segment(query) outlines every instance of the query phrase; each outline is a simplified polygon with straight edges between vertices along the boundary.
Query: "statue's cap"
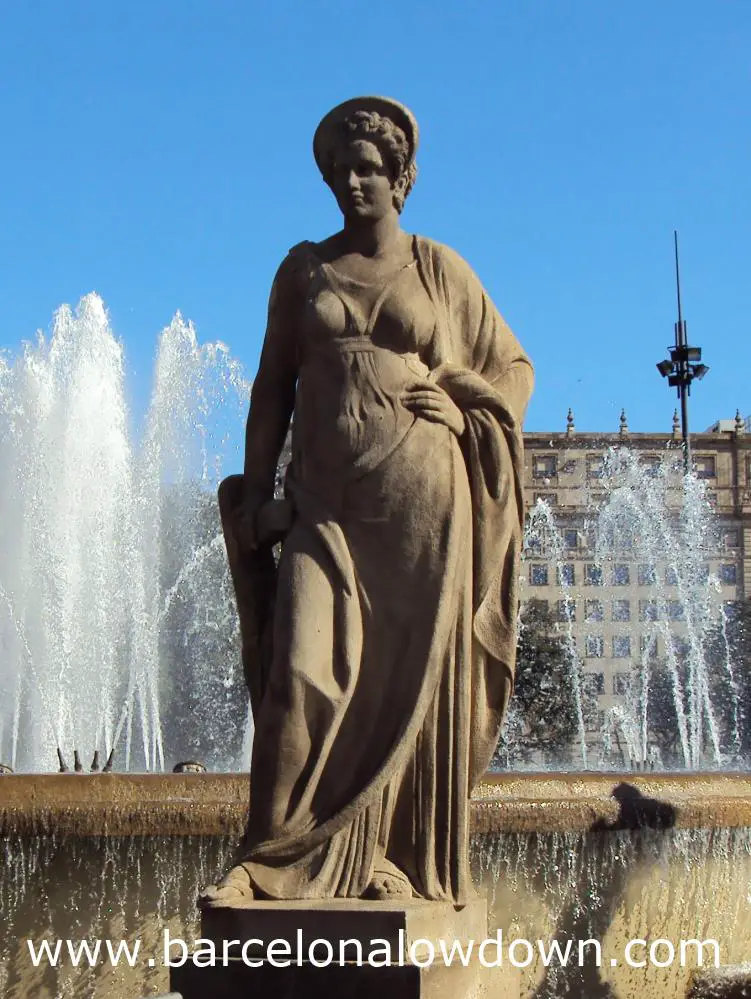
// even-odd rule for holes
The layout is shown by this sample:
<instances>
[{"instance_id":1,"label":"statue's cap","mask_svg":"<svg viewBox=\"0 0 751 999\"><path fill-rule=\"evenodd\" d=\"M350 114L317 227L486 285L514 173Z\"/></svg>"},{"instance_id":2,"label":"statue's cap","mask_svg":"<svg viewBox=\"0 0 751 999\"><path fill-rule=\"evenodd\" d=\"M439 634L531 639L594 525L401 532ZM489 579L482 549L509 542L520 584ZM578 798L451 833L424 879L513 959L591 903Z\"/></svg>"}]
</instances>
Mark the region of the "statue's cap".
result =
<instances>
[{"instance_id":1,"label":"statue's cap","mask_svg":"<svg viewBox=\"0 0 751 999\"><path fill-rule=\"evenodd\" d=\"M329 148L342 121L357 111L375 112L383 117L388 118L403 131L407 140L409 151L408 163L413 163L418 145L419 133L417 122L413 114L406 106L395 100L381 96L362 96L350 99L336 106L323 117L316 130L313 141L313 153L320 171L324 172L324 162Z\"/></svg>"}]
</instances>

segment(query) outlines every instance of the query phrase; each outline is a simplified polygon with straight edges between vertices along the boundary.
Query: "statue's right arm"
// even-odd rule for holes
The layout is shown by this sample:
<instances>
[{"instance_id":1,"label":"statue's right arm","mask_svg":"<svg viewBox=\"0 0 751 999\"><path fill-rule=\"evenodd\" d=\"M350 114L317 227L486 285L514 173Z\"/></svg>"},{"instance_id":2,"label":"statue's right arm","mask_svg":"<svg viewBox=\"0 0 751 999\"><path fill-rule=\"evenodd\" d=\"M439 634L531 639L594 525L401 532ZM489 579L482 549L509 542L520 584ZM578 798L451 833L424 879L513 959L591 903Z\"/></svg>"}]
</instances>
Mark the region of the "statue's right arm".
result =
<instances>
[{"instance_id":1,"label":"statue's right arm","mask_svg":"<svg viewBox=\"0 0 751 999\"><path fill-rule=\"evenodd\" d=\"M276 469L293 411L298 370L296 332L299 322L302 297L298 267L294 257L289 255L280 266L273 283L269 303L267 327L258 371L252 388L249 414L246 427L244 473L244 505L247 510L257 510L259 506L273 498Z\"/></svg>"}]
</instances>

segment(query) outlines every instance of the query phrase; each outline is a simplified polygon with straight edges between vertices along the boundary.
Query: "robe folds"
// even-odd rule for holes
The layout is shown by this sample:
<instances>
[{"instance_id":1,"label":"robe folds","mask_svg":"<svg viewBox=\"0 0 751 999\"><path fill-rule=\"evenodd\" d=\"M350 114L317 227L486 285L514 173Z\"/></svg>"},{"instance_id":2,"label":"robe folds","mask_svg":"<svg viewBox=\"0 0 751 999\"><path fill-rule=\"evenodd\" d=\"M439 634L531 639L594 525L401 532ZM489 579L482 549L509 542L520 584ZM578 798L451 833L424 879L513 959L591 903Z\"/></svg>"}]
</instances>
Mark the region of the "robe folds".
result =
<instances>
[{"instance_id":1,"label":"robe folds","mask_svg":"<svg viewBox=\"0 0 751 999\"><path fill-rule=\"evenodd\" d=\"M425 238L414 237L416 268L430 315L430 338L419 352L395 352L364 336L341 335L300 347L291 462L286 486L296 514L275 570L269 552L241 553L231 535L231 513L242 492L236 476L221 485L220 504L243 635L243 655L255 723L249 819L241 859L258 894L278 899L364 896L374 876L390 875L408 880L415 896L464 903L472 894L468 855L470 792L491 761L513 682L523 510L521 425L533 382L531 364L469 266L453 250ZM401 393L421 380L435 381L465 415L461 438L446 427L415 416L400 404ZM291 252L305 258L305 243Z\"/></svg>"}]
</instances>

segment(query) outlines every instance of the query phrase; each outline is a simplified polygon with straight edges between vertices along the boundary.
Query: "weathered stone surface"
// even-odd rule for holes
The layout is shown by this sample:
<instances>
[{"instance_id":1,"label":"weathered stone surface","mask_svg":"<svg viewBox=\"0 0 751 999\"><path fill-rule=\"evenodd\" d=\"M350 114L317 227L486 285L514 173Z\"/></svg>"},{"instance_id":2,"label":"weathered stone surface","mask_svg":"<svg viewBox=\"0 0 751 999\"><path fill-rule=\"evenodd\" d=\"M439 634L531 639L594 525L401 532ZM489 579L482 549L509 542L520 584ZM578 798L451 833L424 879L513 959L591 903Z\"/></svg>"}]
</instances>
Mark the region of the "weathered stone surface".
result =
<instances>
[{"instance_id":1,"label":"weathered stone surface","mask_svg":"<svg viewBox=\"0 0 751 999\"><path fill-rule=\"evenodd\" d=\"M239 863L201 901L219 906L239 896L280 899L417 897L465 902L472 892L469 858L470 791L488 766L496 748L514 674L523 506L523 419L534 381L531 363L469 265L451 248L401 228L400 215L416 177L417 123L408 108L390 98L367 96L345 101L323 117L313 139L315 161L341 212L341 229L319 242L304 240L291 249L278 268L270 297L266 333L247 420L244 471L220 483L219 506L240 621L244 666L255 724L248 822ZM279 457L289 431L292 449L282 498L275 496ZM281 541L281 555L276 566L271 547Z\"/></svg>"},{"instance_id":2,"label":"weathered stone surface","mask_svg":"<svg viewBox=\"0 0 751 999\"><path fill-rule=\"evenodd\" d=\"M235 774L157 775L115 774L13 775L3 775L0 802L0 834L99 836L185 836L241 836L247 816L248 800L247 776ZM640 795L673 807L675 828L725 827L732 828L751 826L751 777L741 774L632 775L628 774L487 774L474 793L470 811L471 827L474 833L586 831L596 826L618 828L622 809L613 792L625 783Z\"/></svg>"},{"instance_id":3,"label":"weathered stone surface","mask_svg":"<svg viewBox=\"0 0 751 999\"><path fill-rule=\"evenodd\" d=\"M463 906L423 900L388 900L375 902L353 899L255 902L206 910L202 914L201 935L221 945L221 941L236 938L243 940L254 938L267 942L272 939L287 940L294 953L297 947L307 949L313 940L322 938L330 942L337 954L342 941L357 940L367 954L369 942L376 938L386 942L395 959L400 955L407 961L410 946L419 940L428 940L439 950L441 941L481 941L487 936L487 904L485 899L478 899Z\"/></svg>"}]
</instances>

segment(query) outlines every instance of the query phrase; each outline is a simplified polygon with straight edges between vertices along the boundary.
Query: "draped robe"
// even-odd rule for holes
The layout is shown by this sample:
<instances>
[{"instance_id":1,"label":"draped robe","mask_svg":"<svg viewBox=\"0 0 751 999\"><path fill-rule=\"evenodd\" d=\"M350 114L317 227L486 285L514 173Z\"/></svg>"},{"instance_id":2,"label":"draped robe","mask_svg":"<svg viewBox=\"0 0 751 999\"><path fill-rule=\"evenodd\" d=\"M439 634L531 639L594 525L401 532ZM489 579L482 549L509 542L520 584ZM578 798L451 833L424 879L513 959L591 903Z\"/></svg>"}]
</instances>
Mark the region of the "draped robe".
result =
<instances>
[{"instance_id":1,"label":"draped robe","mask_svg":"<svg viewBox=\"0 0 751 999\"><path fill-rule=\"evenodd\" d=\"M491 760L513 683L523 503L521 423L534 380L530 362L468 265L453 250L422 237L413 238L416 267L433 328L419 358L377 346L366 336L343 336L313 348L300 336L292 459L287 486L296 514L276 571L269 552L241 553L231 534L231 509L241 495L236 476L224 483L219 495L243 635L243 652L255 723L249 820L242 859L257 892L271 898L362 897L376 873L406 877L415 896L462 902L472 894L468 862L469 795ZM406 410L398 401L404 389L420 379L437 382L461 410L466 424L461 437ZM304 262L308 251L303 243L290 254ZM275 335L271 316L266 340Z\"/></svg>"}]
</instances>

